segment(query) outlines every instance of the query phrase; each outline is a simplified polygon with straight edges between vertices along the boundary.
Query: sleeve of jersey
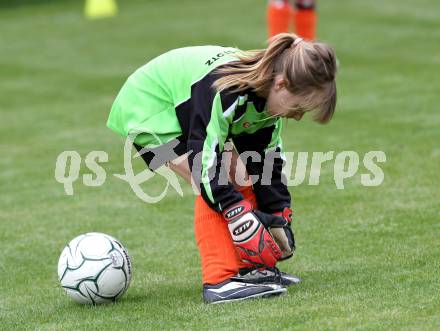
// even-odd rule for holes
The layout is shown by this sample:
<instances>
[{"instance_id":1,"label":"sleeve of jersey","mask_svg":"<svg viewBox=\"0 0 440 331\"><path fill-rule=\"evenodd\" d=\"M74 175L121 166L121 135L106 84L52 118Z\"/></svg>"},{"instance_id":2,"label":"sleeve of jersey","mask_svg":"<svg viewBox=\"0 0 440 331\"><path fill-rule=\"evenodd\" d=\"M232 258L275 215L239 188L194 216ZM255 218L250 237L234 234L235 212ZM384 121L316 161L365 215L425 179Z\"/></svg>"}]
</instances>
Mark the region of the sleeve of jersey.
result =
<instances>
[{"instance_id":1,"label":"sleeve of jersey","mask_svg":"<svg viewBox=\"0 0 440 331\"><path fill-rule=\"evenodd\" d=\"M249 175L253 175L254 181L253 187L257 199L258 207L261 211L269 213L279 212L286 207L291 207L291 197L287 187L282 169L284 162L281 137L280 137L282 125L281 118L276 123L276 124L270 127L264 128L252 134L239 136L234 138L234 144L240 154L246 151L254 151L260 157L248 158L242 161L246 162L246 167Z\"/></svg>"},{"instance_id":2,"label":"sleeve of jersey","mask_svg":"<svg viewBox=\"0 0 440 331\"><path fill-rule=\"evenodd\" d=\"M188 151L192 151L188 158L194 182L200 190L201 195L210 207L219 212L233 204L242 200L242 195L236 191L233 186L228 180L228 175L225 171L221 171L221 157L225 143L228 137L229 128L234 114L237 103L237 97L232 94L221 94L215 91L211 88L196 87L192 92L192 105L187 145Z\"/></svg>"}]
</instances>

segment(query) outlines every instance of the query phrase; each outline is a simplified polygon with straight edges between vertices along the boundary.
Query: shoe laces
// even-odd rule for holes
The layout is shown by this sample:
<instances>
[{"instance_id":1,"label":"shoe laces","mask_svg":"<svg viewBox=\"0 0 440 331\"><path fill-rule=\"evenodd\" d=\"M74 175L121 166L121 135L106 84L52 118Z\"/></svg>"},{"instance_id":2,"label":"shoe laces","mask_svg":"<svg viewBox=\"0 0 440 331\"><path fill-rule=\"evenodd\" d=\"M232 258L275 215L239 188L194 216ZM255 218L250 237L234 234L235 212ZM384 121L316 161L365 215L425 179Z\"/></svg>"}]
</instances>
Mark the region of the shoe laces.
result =
<instances>
[{"instance_id":1,"label":"shoe laces","mask_svg":"<svg viewBox=\"0 0 440 331\"><path fill-rule=\"evenodd\" d=\"M280 270L276 267L271 268L267 267L269 268L265 268L271 271L275 274L275 277L276 281L281 281L281 277L282 275Z\"/></svg>"},{"instance_id":2,"label":"shoe laces","mask_svg":"<svg viewBox=\"0 0 440 331\"><path fill-rule=\"evenodd\" d=\"M247 268L241 269L239 273L240 275L244 275L248 273L252 274L259 273L265 275L265 270L272 271L270 272L274 273L275 282L281 282L281 278L282 274L280 270L276 267L266 267L262 270L261 270L257 268Z\"/></svg>"}]
</instances>

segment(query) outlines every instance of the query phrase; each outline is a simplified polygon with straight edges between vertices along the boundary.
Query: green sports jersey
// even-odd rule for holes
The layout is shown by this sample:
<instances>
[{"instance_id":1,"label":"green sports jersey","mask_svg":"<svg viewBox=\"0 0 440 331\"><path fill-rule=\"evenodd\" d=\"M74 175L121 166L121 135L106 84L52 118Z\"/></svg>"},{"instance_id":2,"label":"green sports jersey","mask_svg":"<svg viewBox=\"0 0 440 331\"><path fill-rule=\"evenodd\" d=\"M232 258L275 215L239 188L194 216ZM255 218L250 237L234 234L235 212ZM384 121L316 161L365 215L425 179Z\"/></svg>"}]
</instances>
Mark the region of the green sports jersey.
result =
<instances>
[{"instance_id":1,"label":"green sports jersey","mask_svg":"<svg viewBox=\"0 0 440 331\"><path fill-rule=\"evenodd\" d=\"M214 69L237 59L235 55L239 50L234 48L215 46L198 46L172 50L152 60L134 72L127 80L115 100L106 126L125 136L134 133L140 133L134 141L142 146L162 145L176 138L186 143L186 150L190 151L189 162L192 173L198 175L202 195L209 205L219 211L241 200L241 194L235 191L231 183L223 184L220 170L221 156L226 140L232 140L239 152L248 151L258 151L263 157L269 152L281 153L281 140L280 135L282 124L281 119L272 117L267 112L265 100L251 91L232 93L228 91L217 92L211 85L220 77ZM282 158L276 158L272 176L272 185L264 185L258 182L253 185L260 207L269 211L278 211L290 205L290 195L281 180ZM250 174L261 174L263 170L263 161L251 162L246 165Z\"/></svg>"},{"instance_id":2,"label":"green sports jersey","mask_svg":"<svg viewBox=\"0 0 440 331\"><path fill-rule=\"evenodd\" d=\"M163 139L170 140L182 134L180 125L176 115L175 108L191 98L191 86L205 76L219 65L235 59L231 56L238 50L231 48L227 48L215 46L202 46L200 47L190 47L172 50L152 60L134 72L128 79L114 102L107 125L114 130L125 136L134 131L143 132L153 132ZM142 135L137 141L141 145L157 142L147 135Z\"/></svg>"}]
</instances>

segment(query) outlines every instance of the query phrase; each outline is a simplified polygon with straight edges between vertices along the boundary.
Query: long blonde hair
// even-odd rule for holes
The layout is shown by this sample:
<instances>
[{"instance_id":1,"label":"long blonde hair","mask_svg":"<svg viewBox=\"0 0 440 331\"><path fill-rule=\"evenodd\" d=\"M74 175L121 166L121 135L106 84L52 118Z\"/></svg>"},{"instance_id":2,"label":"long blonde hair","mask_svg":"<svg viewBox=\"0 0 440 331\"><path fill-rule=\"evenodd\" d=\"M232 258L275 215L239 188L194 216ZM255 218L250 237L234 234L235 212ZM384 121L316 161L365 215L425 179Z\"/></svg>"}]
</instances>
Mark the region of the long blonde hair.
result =
<instances>
[{"instance_id":1,"label":"long blonde hair","mask_svg":"<svg viewBox=\"0 0 440 331\"><path fill-rule=\"evenodd\" d=\"M275 76L281 73L286 83L286 87L291 93L302 96L307 107L311 110L316 110L314 120L320 123L327 123L333 116L336 104L336 84L335 77L337 69L336 58L333 50L324 43L304 41L294 34L282 33L269 40L268 48L260 50L242 51L237 55L238 61L231 62L218 68L217 72L222 76L215 81L213 86L219 91L228 90L232 92L241 92L250 88L255 92L265 92L269 91Z\"/></svg>"}]
</instances>

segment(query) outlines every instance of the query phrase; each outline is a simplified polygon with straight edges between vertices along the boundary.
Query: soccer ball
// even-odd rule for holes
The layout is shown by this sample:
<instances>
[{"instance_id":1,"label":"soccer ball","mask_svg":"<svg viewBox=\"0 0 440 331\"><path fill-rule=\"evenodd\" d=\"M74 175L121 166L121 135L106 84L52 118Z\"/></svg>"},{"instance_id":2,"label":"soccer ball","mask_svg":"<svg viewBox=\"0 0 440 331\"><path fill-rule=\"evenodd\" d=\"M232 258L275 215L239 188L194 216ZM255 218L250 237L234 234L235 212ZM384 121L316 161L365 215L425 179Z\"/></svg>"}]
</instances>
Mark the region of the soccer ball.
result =
<instances>
[{"instance_id":1,"label":"soccer ball","mask_svg":"<svg viewBox=\"0 0 440 331\"><path fill-rule=\"evenodd\" d=\"M131 280L131 261L127 251L119 241L108 235L101 233L86 233L75 238L64 248L59 259L58 266L58 274L61 285L65 290L70 298L79 303L86 304L96 304L114 302L124 294L128 288Z\"/></svg>"}]
</instances>

